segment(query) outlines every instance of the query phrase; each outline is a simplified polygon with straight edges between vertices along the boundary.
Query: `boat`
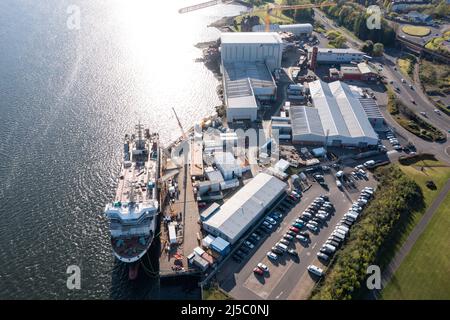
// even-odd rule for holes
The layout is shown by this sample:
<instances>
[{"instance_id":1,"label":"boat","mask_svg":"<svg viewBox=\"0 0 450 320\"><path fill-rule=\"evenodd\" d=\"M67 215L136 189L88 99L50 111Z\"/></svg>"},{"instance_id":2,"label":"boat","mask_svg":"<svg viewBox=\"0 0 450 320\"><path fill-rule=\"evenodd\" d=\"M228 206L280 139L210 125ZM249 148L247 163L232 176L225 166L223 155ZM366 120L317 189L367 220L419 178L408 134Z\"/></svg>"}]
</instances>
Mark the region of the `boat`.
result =
<instances>
[{"instance_id":1,"label":"boat","mask_svg":"<svg viewBox=\"0 0 450 320\"><path fill-rule=\"evenodd\" d=\"M136 133L131 135L125 135L124 150L120 175L114 200L106 205L105 212L110 224L110 239L114 256L120 261L128 265L129 269L129 277L132 281L137 278L140 260L147 252L150 247L155 236L159 207L157 183L159 176L159 163L160 159L159 136L155 133L151 134L147 128L143 134L143 127L140 123L135 126Z\"/></svg>"}]
</instances>

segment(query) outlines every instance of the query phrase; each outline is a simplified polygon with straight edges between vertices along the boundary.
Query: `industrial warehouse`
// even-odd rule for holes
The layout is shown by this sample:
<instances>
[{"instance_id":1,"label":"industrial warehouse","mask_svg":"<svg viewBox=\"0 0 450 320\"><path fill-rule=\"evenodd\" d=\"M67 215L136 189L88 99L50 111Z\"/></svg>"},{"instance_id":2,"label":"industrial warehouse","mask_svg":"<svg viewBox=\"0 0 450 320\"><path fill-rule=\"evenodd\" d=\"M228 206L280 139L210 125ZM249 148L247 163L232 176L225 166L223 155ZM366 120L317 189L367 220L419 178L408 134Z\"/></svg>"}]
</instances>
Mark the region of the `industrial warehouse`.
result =
<instances>
[{"instance_id":1,"label":"industrial warehouse","mask_svg":"<svg viewBox=\"0 0 450 320\"><path fill-rule=\"evenodd\" d=\"M365 147L378 144L378 137L369 121L368 116L360 101L347 84L337 81L328 84L320 80L309 83L309 88L312 101L313 107L301 106L290 106L290 120L292 132L292 142L297 144L314 145L343 146L350 146ZM373 115L376 106L369 106L366 102L367 110ZM374 115L378 117L378 113Z\"/></svg>"},{"instance_id":2,"label":"industrial warehouse","mask_svg":"<svg viewBox=\"0 0 450 320\"><path fill-rule=\"evenodd\" d=\"M285 25L273 24L270 25L270 32L289 32L297 36L303 37L307 36L307 37L311 36L311 35L313 31L313 27L311 24L307 23L305 24L289 24ZM259 24L261 25L252 26L252 31L255 32L264 32L267 26Z\"/></svg>"},{"instance_id":3,"label":"industrial warehouse","mask_svg":"<svg viewBox=\"0 0 450 320\"><path fill-rule=\"evenodd\" d=\"M255 121L257 117L258 104L257 100L273 100L276 95L276 85L271 73L274 70L281 67L281 63L283 48L283 43L279 33L250 33L223 33L221 37L221 67L223 76L224 98L227 109L227 121L232 122L236 120L248 120Z\"/></svg>"},{"instance_id":4,"label":"industrial warehouse","mask_svg":"<svg viewBox=\"0 0 450 320\"><path fill-rule=\"evenodd\" d=\"M203 226L204 230L213 235L224 239L233 245L263 214L284 192L286 188L286 183L271 175L264 173L260 173L255 177L232 197L227 201L207 220L203 222Z\"/></svg>"}]
</instances>

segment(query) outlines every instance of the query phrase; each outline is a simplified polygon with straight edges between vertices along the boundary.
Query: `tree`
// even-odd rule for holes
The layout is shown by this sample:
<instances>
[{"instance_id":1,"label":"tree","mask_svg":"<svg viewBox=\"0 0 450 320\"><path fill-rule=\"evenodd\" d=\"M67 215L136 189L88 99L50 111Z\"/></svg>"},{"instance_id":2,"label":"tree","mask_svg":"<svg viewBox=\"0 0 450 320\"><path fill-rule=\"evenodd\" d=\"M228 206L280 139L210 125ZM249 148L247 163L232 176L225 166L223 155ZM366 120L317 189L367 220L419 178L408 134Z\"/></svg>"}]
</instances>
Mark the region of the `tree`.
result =
<instances>
[{"instance_id":1,"label":"tree","mask_svg":"<svg viewBox=\"0 0 450 320\"><path fill-rule=\"evenodd\" d=\"M371 55L374 49L374 45L372 41L370 40L366 40L360 49L364 52L370 55Z\"/></svg>"},{"instance_id":2,"label":"tree","mask_svg":"<svg viewBox=\"0 0 450 320\"><path fill-rule=\"evenodd\" d=\"M373 53L372 51L373 56L382 56L384 52L384 45L381 43L375 43L373 46Z\"/></svg>"}]
</instances>

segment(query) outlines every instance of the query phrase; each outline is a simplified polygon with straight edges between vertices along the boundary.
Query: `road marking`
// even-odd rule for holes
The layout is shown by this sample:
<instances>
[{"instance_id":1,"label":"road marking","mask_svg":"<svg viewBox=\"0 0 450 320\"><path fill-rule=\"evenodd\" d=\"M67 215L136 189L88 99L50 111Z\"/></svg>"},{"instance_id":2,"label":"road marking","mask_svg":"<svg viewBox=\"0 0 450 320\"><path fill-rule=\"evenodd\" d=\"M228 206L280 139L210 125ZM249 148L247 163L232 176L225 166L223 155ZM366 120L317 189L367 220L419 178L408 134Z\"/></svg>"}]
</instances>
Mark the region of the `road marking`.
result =
<instances>
[{"instance_id":1,"label":"road marking","mask_svg":"<svg viewBox=\"0 0 450 320\"><path fill-rule=\"evenodd\" d=\"M311 249L314 249L316 247L317 243L317 241L312 247Z\"/></svg>"},{"instance_id":2,"label":"road marking","mask_svg":"<svg viewBox=\"0 0 450 320\"><path fill-rule=\"evenodd\" d=\"M277 299L281 298L280 297L283 293L283 291L281 291L280 294L275 297Z\"/></svg>"}]
</instances>

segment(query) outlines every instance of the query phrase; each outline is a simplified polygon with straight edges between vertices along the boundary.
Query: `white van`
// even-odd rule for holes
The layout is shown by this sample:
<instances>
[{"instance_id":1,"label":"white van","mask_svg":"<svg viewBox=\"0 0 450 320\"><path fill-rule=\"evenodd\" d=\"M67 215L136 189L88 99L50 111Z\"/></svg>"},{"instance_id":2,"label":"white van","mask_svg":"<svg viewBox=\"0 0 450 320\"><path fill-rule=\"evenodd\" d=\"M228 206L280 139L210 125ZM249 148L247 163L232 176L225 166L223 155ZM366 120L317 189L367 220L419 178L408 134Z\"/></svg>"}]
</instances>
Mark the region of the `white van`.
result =
<instances>
[{"instance_id":1,"label":"white van","mask_svg":"<svg viewBox=\"0 0 450 320\"><path fill-rule=\"evenodd\" d=\"M307 268L309 272L310 272L320 277L323 276L323 270L320 268L314 265L309 265Z\"/></svg>"},{"instance_id":2,"label":"white van","mask_svg":"<svg viewBox=\"0 0 450 320\"><path fill-rule=\"evenodd\" d=\"M335 231L331 234L334 236L342 240L342 241L345 240L345 235L341 234L343 233L339 233Z\"/></svg>"},{"instance_id":3,"label":"white van","mask_svg":"<svg viewBox=\"0 0 450 320\"><path fill-rule=\"evenodd\" d=\"M276 246L278 248L284 252L286 252L288 249L289 248L285 245L281 243L277 243Z\"/></svg>"},{"instance_id":4,"label":"white van","mask_svg":"<svg viewBox=\"0 0 450 320\"><path fill-rule=\"evenodd\" d=\"M342 229L345 233L346 235L349 231L349 228L341 224L340 224L336 227L339 228L341 231Z\"/></svg>"},{"instance_id":5,"label":"white van","mask_svg":"<svg viewBox=\"0 0 450 320\"><path fill-rule=\"evenodd\" d=\"M336 233L338 233L345 237L346 236L346 232L345 232L337 227L334 229L335 234Z\"/></svg>"},{"instance_id":6,"label":"white van","mask_svg":"<svg viewBox=\"0 0 450 320\"><path fill-rule=\"evenodd\" d=\"M368 160L370 161L366 161L363 165L368 168L373 167L375 165L375 161L373 160Z\"/></svg>"},{"instance_id":7,"label":"white van","mask_svg":"<svg viewBox=\"0 0 450 320\"><path fill-rule=\"evenodd\" d=\"M330 244L326 243L322 246L328 249L333 253L337 250L335 246L334 246Z\"/></svg>"}]
</instances>

